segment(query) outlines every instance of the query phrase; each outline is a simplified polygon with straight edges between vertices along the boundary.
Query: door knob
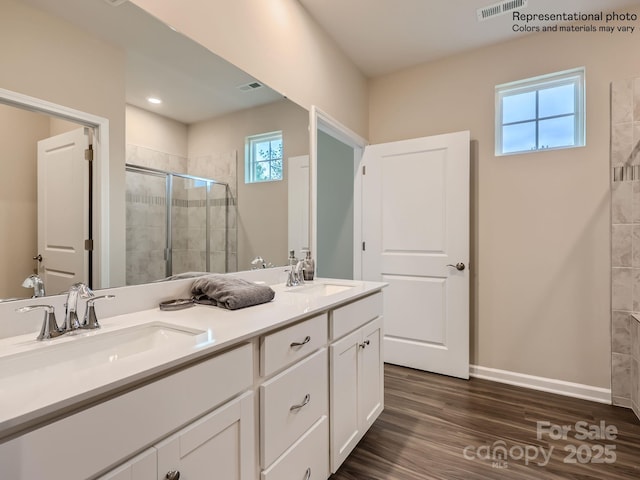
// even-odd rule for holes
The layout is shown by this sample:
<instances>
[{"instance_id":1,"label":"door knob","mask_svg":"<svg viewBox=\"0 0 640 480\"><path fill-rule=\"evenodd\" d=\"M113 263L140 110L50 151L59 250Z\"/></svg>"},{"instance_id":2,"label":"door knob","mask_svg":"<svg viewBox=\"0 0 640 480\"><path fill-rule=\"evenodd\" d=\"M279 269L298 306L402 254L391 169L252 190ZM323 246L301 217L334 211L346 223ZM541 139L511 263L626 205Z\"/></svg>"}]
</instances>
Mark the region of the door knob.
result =
<instances>
[{"instance_id":1,"label":"door knob","mask_svg":"<svg viewBox=\"0 0 640 480\"><path fill-rule=\"evenodd\" d=\"M465 270L465 264L461 262L458 263L454 265L452 264L447 264L446 266L455 268L459 271L461 271Z\"/></svg>"}]
</instances>

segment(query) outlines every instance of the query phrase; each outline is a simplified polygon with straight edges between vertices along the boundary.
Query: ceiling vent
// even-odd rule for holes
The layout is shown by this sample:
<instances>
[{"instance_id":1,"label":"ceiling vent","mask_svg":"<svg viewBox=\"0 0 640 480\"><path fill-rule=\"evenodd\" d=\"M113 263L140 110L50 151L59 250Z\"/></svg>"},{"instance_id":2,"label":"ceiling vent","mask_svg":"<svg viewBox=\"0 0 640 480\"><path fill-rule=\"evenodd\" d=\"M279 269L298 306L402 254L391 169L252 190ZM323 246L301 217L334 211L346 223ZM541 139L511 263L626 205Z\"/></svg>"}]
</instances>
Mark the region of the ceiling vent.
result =
<instances>
[{"instance_id":1,"label":"ceiling vent","mask_svg":"<svg viewBox=\"0 0 640 480\"><path fill-rule=\"evenodd\" d=\"M478 21L483 21L496 16L502 15L514 10L527 7L528 0L503 0L503 1L477 10L477 15Z\"/></svg>"},{"instance_id":2,"label":"ceiling vent","mask_svg":"<svg viewBox=\"0 0 640 480\"><path fill-rule=\"evenodd\" d=\"M241 85L237 88L242 91L245 92L251 91L257 89L261 88L264 86L262 84L256 81L247 84Z\"/></svg>"},{"instance_id":3,"label":"ceiling vent","mask_svg":"<svg viewBox=\"0 0 640 480\"><path fill-rule=\"evenodd\" d=\"M116 7L121 5L127 2L129 0L104 0L106 3L112 6Z\"/></svg>"}]
</instances>

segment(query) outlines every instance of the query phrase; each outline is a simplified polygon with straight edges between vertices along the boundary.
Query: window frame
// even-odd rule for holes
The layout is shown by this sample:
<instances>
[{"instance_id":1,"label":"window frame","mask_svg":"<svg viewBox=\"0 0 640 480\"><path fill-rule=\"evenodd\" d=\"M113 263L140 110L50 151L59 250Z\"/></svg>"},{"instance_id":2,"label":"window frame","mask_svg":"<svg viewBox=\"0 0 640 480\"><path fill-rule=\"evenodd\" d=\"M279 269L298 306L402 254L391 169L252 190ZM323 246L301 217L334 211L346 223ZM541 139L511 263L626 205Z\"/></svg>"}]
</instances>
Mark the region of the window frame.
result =
<instances>
[{"instance_id":1,"label":"window frame","mask_svg":"<svg viewBox=\"0 0 640 480\"><path fill-rule=\"evenodd\" d=\"M284 179L284 138L283 133L281 130L275 131L252 135L245 137L245 184L263 183L281 181ZM272 159L260 161L270 163L274 161L280 160L282 164L282 173L281 178L273 178L262 180L255 178L255 165L258 161L255 159L254 152L254 144L261 143L267 141L271 141L279 139L282 145L282 156L278 159Z\"/></svg>"},{"instance_id":2,"label":"window frame","mask_svg":"<svg viewBox=\"0 0 640 480\"><path fill-rule=\"evenodd\" d=\"M585 146L586 114L585 104L586 98L585 89L585 67L579 67L573 69L557 72L495 86L495 156L504 156L580 147ZM565 85L574 85L574 109L573 113L540 117L538 100L540 90L556 87ZM574 114L574 140L572 145L549 147L539 146L539 125L541 121L570 116ZM503 99L509 96L536 91L536 107L535 118L514 122L503 123ZM536 132L535 141L536 147L531 149L507 152L503 152L503 126L522 124L535 122Z\"/></svg>"}]
</instances>

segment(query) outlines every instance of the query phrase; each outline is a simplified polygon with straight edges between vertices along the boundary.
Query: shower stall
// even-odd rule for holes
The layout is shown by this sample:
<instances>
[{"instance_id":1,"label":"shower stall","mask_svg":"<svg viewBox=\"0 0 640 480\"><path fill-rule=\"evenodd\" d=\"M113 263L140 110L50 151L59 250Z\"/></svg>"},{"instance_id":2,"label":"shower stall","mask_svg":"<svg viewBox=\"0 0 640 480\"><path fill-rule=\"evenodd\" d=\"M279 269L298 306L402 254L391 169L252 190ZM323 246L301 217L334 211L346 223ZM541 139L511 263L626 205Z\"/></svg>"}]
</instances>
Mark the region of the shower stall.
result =
<instances>
[{"instance_id":1,"label":"shower stall","mask_svg":"<svg viewBox=\"0 0 640 480\"><path fill-rule=\"evenodd\" d=\"M237 270L235 246L235 205L228 184L209 179L127 164L126 169L126 284L132 285L150 282L187 272L208 272L223 273Z\"/></svg>"}]
</instances>

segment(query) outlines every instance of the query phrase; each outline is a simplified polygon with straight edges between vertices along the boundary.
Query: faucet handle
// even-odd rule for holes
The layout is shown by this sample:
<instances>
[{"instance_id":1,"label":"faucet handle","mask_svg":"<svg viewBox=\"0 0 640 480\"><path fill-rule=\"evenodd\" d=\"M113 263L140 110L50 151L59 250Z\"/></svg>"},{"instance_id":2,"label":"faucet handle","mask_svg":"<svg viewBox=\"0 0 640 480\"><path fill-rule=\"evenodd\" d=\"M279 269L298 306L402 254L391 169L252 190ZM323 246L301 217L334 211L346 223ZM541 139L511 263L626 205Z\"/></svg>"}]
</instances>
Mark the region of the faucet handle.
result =
<instances>
[{"instance_id":1,"label":"faucet handle","mask_svg":"<svg viewBox=\"0 0 640 480\"><path fill-rule=\"evenodd\" d=\"M97 329L101 327L96 314L94 305L95 301L103 299L110 299L115 298L115 295L100 295L102 296L92 297L86 301L86 306L85 315L82 324L79 328L86 329Z\"/></svg>"},{"instance_id":2,"label":"faucet handle","mask_svg":"<svg viewBox=\"0 0 640 480\"><path fill-rule=\"evenodd\" d=\"M65 333L65 331L59 327L56 320L54 307L50 305L32 305L19 308L16 311L20 313L31 312L29 311L42 309L46 310L44 316L43 323L39 334L36 340L48 340L59 336Z\"/></svg>"}]
</instances>

